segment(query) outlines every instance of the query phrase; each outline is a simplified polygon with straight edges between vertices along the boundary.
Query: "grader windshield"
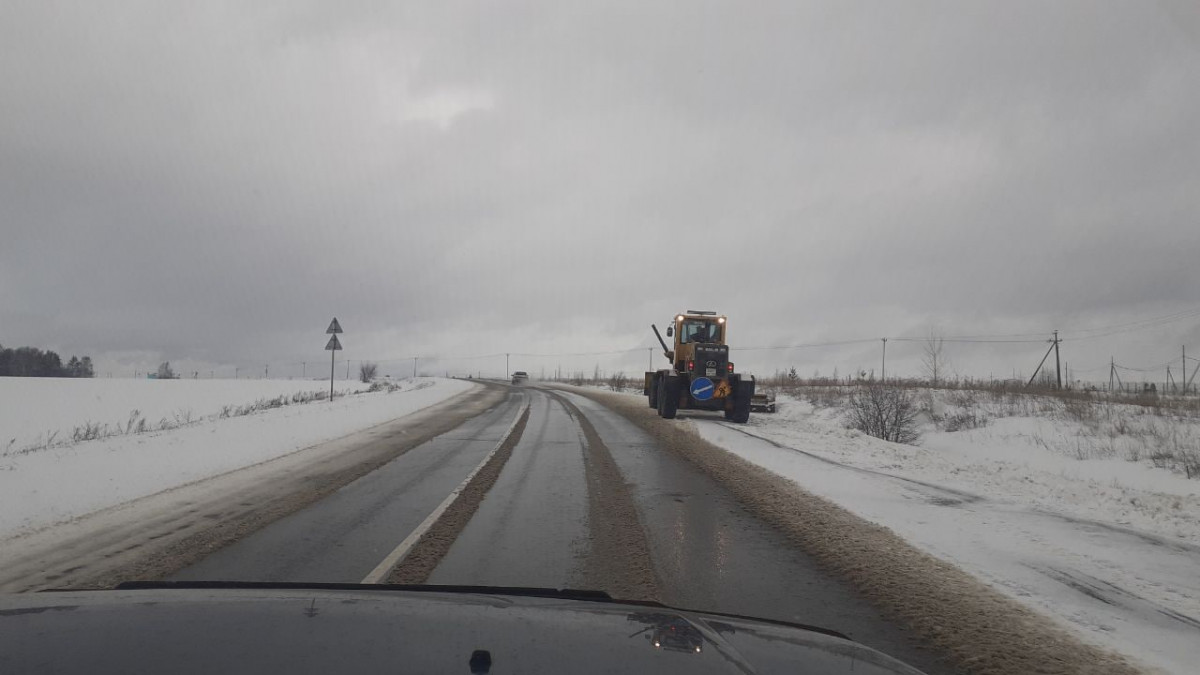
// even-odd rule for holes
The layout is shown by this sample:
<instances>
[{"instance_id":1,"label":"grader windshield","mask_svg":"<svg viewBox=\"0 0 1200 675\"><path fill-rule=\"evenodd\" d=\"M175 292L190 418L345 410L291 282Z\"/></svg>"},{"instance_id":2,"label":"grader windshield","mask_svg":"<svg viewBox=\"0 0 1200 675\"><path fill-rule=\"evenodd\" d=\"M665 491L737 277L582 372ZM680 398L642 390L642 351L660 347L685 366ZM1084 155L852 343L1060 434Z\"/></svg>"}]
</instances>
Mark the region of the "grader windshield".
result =
<instances>
[{"instance_id":1,"label":"grader windshield","mask_svg":"<svg viewBox=\"0 0 1200 675\"><path fill-rule=\"evenodd\" d=\"M721 343L721 324L714 320L688 318L682 322L679 331L681 343Z\"/></svg>"}]
</instances>

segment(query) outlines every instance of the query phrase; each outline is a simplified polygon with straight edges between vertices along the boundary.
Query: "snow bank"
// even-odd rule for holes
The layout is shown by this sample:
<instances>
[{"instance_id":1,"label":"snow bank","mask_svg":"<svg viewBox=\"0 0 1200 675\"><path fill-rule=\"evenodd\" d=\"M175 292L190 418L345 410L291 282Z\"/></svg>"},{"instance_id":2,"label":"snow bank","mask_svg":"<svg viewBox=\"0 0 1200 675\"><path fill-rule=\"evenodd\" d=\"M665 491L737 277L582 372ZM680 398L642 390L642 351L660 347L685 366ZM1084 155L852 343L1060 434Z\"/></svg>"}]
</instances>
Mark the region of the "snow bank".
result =
<instances>
[{"instance_id":1,"label":"snow bank","mask_svg":"<svg viewBox=\"0 0 1200 675\"><path fill-rule=\"evenodd\" d=\"M1090 643L1102 645L1169 672L1191 673L1200 655L1200 482L1143 463L1118 459L1079 460L1055 451L1037 440L1044 433L1071 434L1069 422L1031 417L1001 418L980 429L950 433L927 430L920 448L889 443L843 428L836 409L821 409L781 397L778 415L755 415L745 427L698 419L690 422L703 438L872 522L886 527L928 553L958 566L1001 592L1055 619Z\"/></svg>"},{"instance_id":2,"label":"snow bank","mask_svg":"<svg viewBox=\"0 0 1200 675\"><path fill-rule=\"evenodd\" d=\"M27 438L79 424L81 420L113 419L122 423L135 408L151 417L172 415L179 410L193 410L193 423L172 430L114 436L0 457L0 538L23 533L154 493L261 462L409 414L473 388L470 382L433 378L421 378L398 381L399 390L350 395L327 401L285 406L238 417L219 417L221 407L322 388L319 382L255 380L92 380L0 378L0 427L9 438ZM366 390L366 384L342 382L342 390Z\"/></svg>"},{"instance_id":3,"label":"snow bank","mask_svg":"<svg viewBox=\"0 0 1200 675\"><path fill-rule=\"evenodd\" d=\"M1200 546L1200 481L1150 464L1147 460L1133 461L1117 458L1082 459L1054 448L1064 447L1045 439L1080 438L1082 443L1089 438L1080 435L1083 425L1060 419L1032 416L993 418L984 428L942 433L926 425L917 447L885 442L845 428L839 408L815 408L808 403L781 396L777 415L753 415L744 431L855 467L885 471L1052 512L1140 530Z\"/></svg>"}]
</instances>

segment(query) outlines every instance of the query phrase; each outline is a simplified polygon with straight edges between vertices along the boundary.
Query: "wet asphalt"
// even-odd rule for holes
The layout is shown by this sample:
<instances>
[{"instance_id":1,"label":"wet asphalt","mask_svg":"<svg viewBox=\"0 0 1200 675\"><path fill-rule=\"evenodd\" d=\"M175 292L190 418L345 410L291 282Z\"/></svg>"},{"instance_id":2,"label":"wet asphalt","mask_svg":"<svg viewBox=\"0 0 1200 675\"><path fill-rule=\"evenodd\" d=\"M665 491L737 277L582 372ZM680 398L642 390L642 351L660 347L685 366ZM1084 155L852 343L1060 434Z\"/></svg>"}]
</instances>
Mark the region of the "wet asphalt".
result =
<instances>
[{"instance_id":1,"label":"wet asphalt","mask_svg":"<svg viewBox=\"0 0 1200 675\"><path fill-rule=\"evenodd\" d=\"M663 603L680 608L745 615L829 628L930 673L953 673L911 640L903 629L883 617L848 586L831 577L783 535L746 511L728 492L688 462L657 447L652 439L624 417L583 396L565 394L591 421L630 485L651 548Z\"/></svg>"},{"instance_id":2,"label":"wet asphalt","mask_svg":"<svg viewBox=\"0 0 1200 675\"><path fill-rule=\"evenodd\" d=\"M584 443L580 429L566 413L562 404L544 392L528 389L531 400L529 424L498 480L481 503L480 507L428 580L435 584L448 584L580 588L583 580L583 563L588 550L587 493L583 460Z\"/></svg>"},{"instance_id":3,"label":"wet asphalt","mask_svg":"<svg viewBox=\"0 0 1200 675\"><path fill-rule=\"evenodd\" d=\"M760 617L830 628L931 673L950 672L847 587L829 576L787 538L750 514L725 490L685 460L661 449L630 421L586 397L516 386L504 402L452 431L423 444L322 501L277 522L172 577L179 580L205 580L359 582L453 490L496 444L526 398L530 403L530 418L524 434L490 492L430 577L427 583L586 588L589 547L588 487L583 473L587 439L562 399L568 400L589 419L629 487L650 552L661 601L675 607Z\"/></svg>"},{"instance_id":4,"label":"wet asphalt","mask_svg":"<svg viewBox=\"0 0 1200 675\"><path fill-rule=\"evenodd\" d=\"M468 476L496 445L517 414L526 394L514 390L499 404L453 430L416 447L377 470L349 484L323 500L283 518L170 577L174 580L195 580L359 583Z\"/></svg>"}]
</instances>

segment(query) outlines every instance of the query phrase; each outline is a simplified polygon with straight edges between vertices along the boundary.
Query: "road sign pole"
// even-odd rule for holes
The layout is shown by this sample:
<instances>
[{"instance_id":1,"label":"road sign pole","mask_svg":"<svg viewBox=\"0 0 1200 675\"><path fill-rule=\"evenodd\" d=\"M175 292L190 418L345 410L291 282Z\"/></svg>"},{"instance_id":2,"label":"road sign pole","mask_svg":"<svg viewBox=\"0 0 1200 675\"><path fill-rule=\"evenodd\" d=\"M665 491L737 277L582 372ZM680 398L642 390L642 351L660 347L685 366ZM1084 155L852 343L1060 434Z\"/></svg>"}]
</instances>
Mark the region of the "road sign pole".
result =
<instances>
[{"instance_id":1,"label":"road sign pole","mask_svg":"<svg viewBox=\"0 0 1200 675\"><path fill-rule=\"evenodd\" d=\"M330 391L329 401L332 402L334 397L334 388L336 351L343 349L336 335L343 332L335 316L327 329L326 333L331 336L325 348L331 352ZM349 360L347 360L347 377L348 379Z\"/></svg>"}]
</instances>

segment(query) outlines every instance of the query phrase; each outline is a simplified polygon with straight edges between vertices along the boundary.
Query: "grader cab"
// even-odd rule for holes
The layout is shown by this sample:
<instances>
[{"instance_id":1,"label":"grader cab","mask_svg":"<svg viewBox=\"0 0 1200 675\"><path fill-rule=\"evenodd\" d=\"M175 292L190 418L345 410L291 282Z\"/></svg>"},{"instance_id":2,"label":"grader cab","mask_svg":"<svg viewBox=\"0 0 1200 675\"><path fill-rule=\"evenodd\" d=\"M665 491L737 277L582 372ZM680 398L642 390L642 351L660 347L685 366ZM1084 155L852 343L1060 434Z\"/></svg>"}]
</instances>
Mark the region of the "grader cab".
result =
<instances>
[{"instance_id":1,"label":"grader cab","mask_svg":"<svg viewBox=\"0 0 1200 675\"><path fill-rule=\"evenodd\" d=\"M652 327L671 366L665 369L645 373L644 393L649 403L665 419L675 419L678 408L723 412L726 419L740 423L748 422L755 386L754 376L746 377L736 372L729 358L729 348L726 342L727 318L710 311L691 310L676 316L666 330L667 337L674 340L669 348L656 326Z\"/></svg>"}]
</instances>

